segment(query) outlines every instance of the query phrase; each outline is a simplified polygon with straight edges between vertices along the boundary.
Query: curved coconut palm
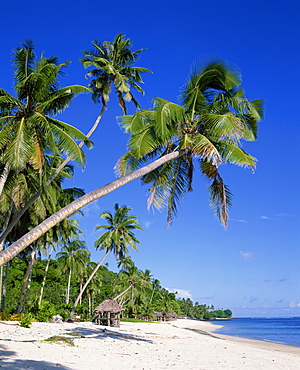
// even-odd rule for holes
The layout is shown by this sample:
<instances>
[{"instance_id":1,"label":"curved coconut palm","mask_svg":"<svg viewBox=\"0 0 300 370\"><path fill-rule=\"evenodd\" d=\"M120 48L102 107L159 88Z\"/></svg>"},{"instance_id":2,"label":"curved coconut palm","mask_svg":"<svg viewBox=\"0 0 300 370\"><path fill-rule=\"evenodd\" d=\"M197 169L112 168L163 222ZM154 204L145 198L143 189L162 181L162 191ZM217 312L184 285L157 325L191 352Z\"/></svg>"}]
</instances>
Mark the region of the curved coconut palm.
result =
<instances>
[{"instance_id":1,"label":"curved coconut palm","mask_svg":"<svg viewBox=\"0 0 300 370\"><path fill-rule=\"evenodd\" d=\"M115 258L120 258L128 255L128 247L130 246L137 251L137 246L140 242L134 235L133 231L142 228L138 223L136 216L128 215L132 208L124 206L120 207L115 203L115 213L103 212L101 213L100 218L104 218L108 225L97 225L96 230L102 229L106 230L95 242L95 248L98 249L105 250L105 253L103 257L97 265L83 287L75 302L70 315L71 320L73 318L77 306L83 293L95 274L111 251L114 253Z\"/></svg>"},{"instance_id":2,"label":"curved coconut palm","mask_svg":"<svg viewBox=\"0 0 300 370\"><path fill-rule=\"evenodd\" d=\"M240 166L254 168L257 160L241 148L241 140L255 140L257 133L257 124L262 117L262 101L249 101L240 87L241 76L222 62L214 62L192 75L183 92L183 106L157 98L154 110L137 112L134 116L122 116L122 123L131 136L129 142L129 150L119 162L118 169L123 176L118 179L91 192L78 199L54 214L0 254L0 265L11 259L47 230L78 209L91 202L142 176L144 182L152 183L150 194L149 203L159 207L167 203L168 209L168 221L171 222L173 216L176 212L176 205L181 196L192 189L193 161L198 161L201 171L211 182L211 201L222 224L226 227L228 219L227 208L230 203L230 193L228 187L224 184L219 172L219 166L223 163L232 163Z\"/></svg>"}]
</instances>

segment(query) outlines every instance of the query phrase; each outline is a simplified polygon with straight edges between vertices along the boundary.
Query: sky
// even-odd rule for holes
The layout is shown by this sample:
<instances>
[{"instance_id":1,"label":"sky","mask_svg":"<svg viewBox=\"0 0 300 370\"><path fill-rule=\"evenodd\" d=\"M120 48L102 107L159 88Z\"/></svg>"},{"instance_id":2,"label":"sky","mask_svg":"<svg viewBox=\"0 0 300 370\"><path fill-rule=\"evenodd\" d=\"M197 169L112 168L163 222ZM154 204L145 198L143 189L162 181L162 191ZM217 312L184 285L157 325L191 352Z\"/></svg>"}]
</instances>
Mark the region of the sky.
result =
<instances>
[{"instance_id":1,"label":"sky","mask_svg":"<svg viewBox=\"0 0 300 370\"><path fill-rule=\"evenodd\" d=\"M234 194L228 230L223 229L210 208L206 182L195 172L194 191L185 197L171 228L167 229L165 211L147 211L146 187L137 180L83 208L84 217L78 217L93 262L100 260L102 253L94 249L94 243L101 233L94 228L100 223L99 214L104 211L113 212L115 203L130 206L144 229L135 233L141 242L138 253L132 251L131 256L139 269L149 269L154 277L160 280L162 286L177 293L177 296L224 309L231 308L234 317L281 316L300 316L300 237L299 164L300 154L299 133L299 48L300 30L299 25L300 1L254 0L248 3L234 0L196 1L115 1L110 3L92 0L87 3L72 0L58 1L32 0L28 2L1 0L1 28L0 87L12 93L13 71L11 60L13 49L26 39L33 39L37 54L45 52L46 56L57 55L60 62L72 61L60 83L64 86L74 84L88 85L80 60L83 50L91 50L91 40L111 41L118 32L132 39L132 50L144 48L137 65L150 69L154 74L144 74L145 96L134 94L144 109L150 109L153 97L157 96L177 103L181 87L186 83L192 63L218 58L226 61L240 70L243 76L243 87L249 100L264 99L265 117L259 125L258 141L243 144L243 148L259 160L255 173L236 166L223 165L220 170L225 182ZM87 160L85 171L76 167L73 181L66 182L65 186L83 188L87 193L115 179L114 166L119 157L126 152L127 136L116 123L121 111L113 97L100 125L93 137L95 148L86 152ZM100 105L95 105L87 94L76 98L71 105L59 118L77 127L86 133L92 125L100 109ZM112 255L108 260L110 270L118 271ZM129 113L134 113L133 105L128 104Z\"/></svg>"}]
</instances>

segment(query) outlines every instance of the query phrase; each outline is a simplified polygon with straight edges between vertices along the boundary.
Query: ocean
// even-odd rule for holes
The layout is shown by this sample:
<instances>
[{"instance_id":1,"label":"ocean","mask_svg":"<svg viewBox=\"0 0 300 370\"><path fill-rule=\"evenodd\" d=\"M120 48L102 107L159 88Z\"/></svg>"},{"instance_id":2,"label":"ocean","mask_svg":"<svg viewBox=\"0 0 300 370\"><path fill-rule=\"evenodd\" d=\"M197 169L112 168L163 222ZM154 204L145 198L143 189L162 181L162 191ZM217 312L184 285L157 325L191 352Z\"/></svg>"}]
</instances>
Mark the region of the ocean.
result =
<instances>
[{"instance_id":1,"label":"ocean","mask_svg":"<svg viewBox=\"0 0 300 370\"><path fill-rule=\"evenodd\" d=\"M215 333L252 339L260 340L292 346L300 346L300 317L293 317L289 318L235 318L237 319L210 321L215 324L224 326L220 329L216 329Z\"/></svg>"}]
</instances>

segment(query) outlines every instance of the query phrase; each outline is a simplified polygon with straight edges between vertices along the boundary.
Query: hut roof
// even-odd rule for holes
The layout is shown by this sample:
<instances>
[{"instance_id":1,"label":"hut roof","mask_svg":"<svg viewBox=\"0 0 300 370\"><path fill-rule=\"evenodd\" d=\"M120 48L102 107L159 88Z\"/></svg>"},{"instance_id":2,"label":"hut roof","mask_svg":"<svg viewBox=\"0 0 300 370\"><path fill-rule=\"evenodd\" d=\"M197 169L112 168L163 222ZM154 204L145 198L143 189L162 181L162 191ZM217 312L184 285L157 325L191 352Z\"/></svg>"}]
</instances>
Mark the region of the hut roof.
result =
<instances>
[{"instance_id":1,"label":"hut roof","mask_svg":"<svg viewBox=\"0 0 300 370\"><path fill-rule=\"evenodd\" d=\"M114 300L112 299L108 299L103 302L97 307L95 308L94 312L98 313L102 312L119 313L125 310Z\"/></svg>"}]
</instances>

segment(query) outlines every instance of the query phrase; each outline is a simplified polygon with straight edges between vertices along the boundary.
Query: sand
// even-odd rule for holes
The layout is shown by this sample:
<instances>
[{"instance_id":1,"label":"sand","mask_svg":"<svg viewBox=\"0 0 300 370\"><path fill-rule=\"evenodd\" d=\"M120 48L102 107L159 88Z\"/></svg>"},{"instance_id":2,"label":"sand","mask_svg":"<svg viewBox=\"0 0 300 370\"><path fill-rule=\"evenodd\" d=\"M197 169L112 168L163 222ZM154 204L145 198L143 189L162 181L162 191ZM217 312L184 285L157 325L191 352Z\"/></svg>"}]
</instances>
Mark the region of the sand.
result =
<instances>
[{"instance_id":1,"label":"sand","mask_svg":"<svg viewBox=\"0 0 300 370\"><path fill-rule=\"evenodd\" d=\"M0 323L0 367L6 369L48 370L59 369L71 370L126 369L206 369L265 369L291 370L300 368L300 348L280 345L265 342L242 339L211 333L217 327L211 323L192 320L182 319L167 323L122 323L120 328L98 326L90 322L82 323L65 323L61 324L47 323L33 323L29 329L7 324L16 324L12 322ZM61 343L50 343L43 340L55 335L60 335L73 339L74 346ZM81 337L75 337L65 334L73 332L80 333Z\"/></svg>"}]
</instances>

